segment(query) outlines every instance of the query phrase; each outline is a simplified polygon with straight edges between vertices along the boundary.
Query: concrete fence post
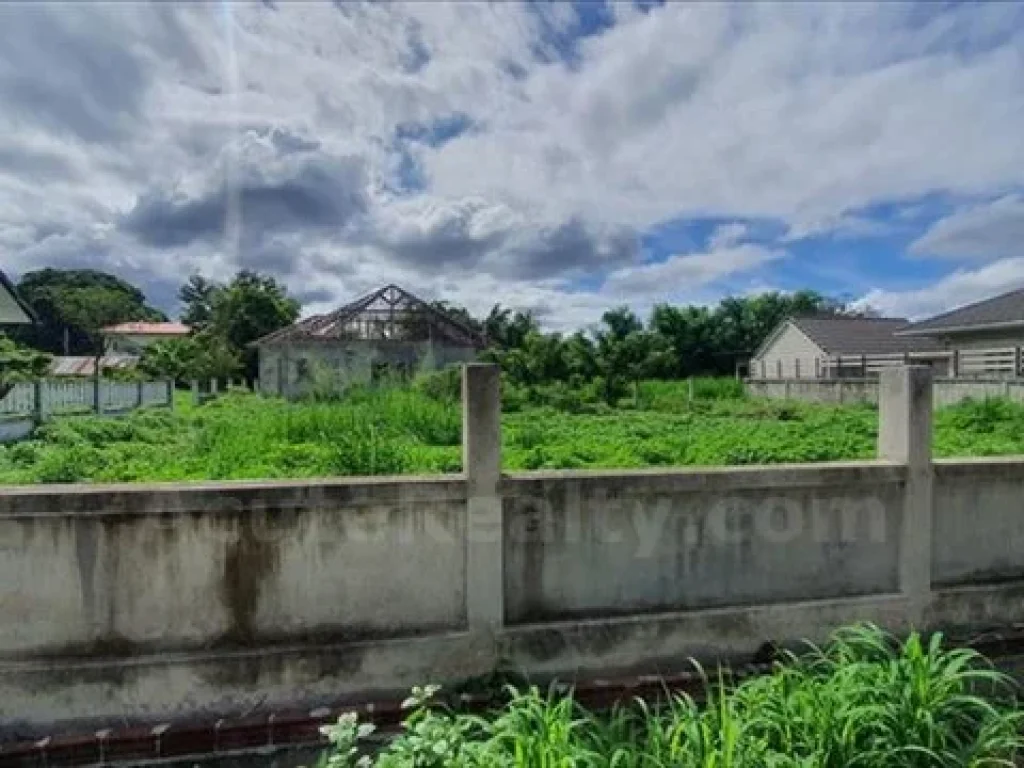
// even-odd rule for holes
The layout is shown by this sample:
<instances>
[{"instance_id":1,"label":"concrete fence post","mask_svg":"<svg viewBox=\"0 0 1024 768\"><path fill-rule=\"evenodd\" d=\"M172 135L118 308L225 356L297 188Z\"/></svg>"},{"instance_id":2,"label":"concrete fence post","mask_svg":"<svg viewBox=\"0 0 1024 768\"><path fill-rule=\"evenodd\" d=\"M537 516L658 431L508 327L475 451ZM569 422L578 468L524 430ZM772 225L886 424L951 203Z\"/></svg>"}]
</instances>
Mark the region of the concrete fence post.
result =
<instances>
[{"instance_id":1,"label":"concrete fence post","mask_svg":"<svg viewBox=\"0 0 1024 768\"><path fill-rule=\"evenodd\" d=\"M174 402L175 382L173 379L168 379L165 384L166 388L166 404L168 408L173 409Z\"/></svg>"},{"instance_id":2,"label":"concrete fence post","mask_svg":"<svg viewBox=\"0 0 1024 768\"><path fill-rule=\"evenodd\" d=\"M197 406L201 404L200 384L198 380L191 380L191 388L193 403Z\"/></svg>"},{"instance_id":3,"label":"concrete fence post","mask_svg":"<svg viewBox=\"0 0 1024 768\"><path fill-rule=\"evenodd\" d=\"M34 421L37 425L43 422L45 417L44 406L44 380L40 379L36 379L33 383L33 417Z\"/></svg>"},{"instance_id":4,"label":"concrete fence post","mask_svg":"<svg viewBox=\"0 0 1024 768\"><path fill-rule=\"evenodd\" d=\"M218 393L219 383L217 378L211 378L210 383L210 394L216 396Z\"/></svg>"},{"instance_id":5,"label":"concrete fence post","mask_svg":"<svg viewBox=\"0 0 1024 768\"><path fill-rule=\"evenodd\" d=\"M1013 375L1014 377L1018 377L1024 375L1024 359L1022 359L1022 348L1018 346L1014 348Z\"/></svg>"},{"instance_id":6,"label":"concrete fence post","mask_svg":"<svg viewBox=\"0 0 1024 768\"><path fill-rule=\"evenodd\" d=\"M879 382L879 431L878 444L879 458L905 465L907 469L899 547L899 590L910 600L910 618L913 623L920 623L931 593L933 506L932 421L933 401L933 387L932 372L930 366L904 366L882 370Z\"/></svg>"},{"instance_id":7,"label":"concrete fence post","mask_svg":"<svg viewBox=\"0 0 1024 768\"><path fill-rule=\"evenodd\" d=\"M503 536L502 501L500 494L501 467L500 390L500 368L490 364L466 364L462 373L463 425L463 467L466 479L467 497L467 559L466 570L467 618L470 630L494 633L504 622Z\"/></svg>"}]
</instances>

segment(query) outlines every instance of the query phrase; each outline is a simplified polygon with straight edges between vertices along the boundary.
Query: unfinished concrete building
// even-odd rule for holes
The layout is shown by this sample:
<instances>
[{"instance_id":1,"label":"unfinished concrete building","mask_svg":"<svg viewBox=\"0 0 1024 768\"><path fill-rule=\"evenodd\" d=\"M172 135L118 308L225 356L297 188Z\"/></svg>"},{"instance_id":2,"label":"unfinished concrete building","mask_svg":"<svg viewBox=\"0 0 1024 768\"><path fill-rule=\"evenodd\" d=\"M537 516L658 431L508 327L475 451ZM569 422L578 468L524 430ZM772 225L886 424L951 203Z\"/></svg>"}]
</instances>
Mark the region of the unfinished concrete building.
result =
<instances>
[{"instance_id":1,"label":"unfinished concrete building","mask_svg":"<svg viewBox=\"0 0 1024 768\"><path fill-rule=\"evenodd\" d=\"M449 365L473 361L486 344L483 335L460 320L393 284L387 286L329 313L310 317L258 340L260 391L292 398L318 392L329 392L352 383L367 382L383 377L409 375L417 371L439 369Z\"/></svg>"}]
</instances>

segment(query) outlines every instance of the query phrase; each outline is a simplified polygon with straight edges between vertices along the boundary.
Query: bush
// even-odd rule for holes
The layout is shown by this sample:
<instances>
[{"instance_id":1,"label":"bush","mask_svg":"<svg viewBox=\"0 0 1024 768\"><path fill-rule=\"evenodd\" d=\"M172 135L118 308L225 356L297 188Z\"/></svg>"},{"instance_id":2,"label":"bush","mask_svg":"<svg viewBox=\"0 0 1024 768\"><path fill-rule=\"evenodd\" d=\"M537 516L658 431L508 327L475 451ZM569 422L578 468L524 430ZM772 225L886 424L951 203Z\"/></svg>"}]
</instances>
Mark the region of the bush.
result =
<instances>
[{"instance_id":1,"label":"bush","mask_svg":"<svg viewBox=\"0 0 1024 768\"><path fill-rule=\"evenodd\" d=\"M1023 716L1006 703L1014 685L973 651L944 649L939 634L927 639L915 633L901 644L871 625L838 631L825 651L812 648L803 657L789 656L770 673L732 686L725 670L706 682L709 697L702 707L684 693L652 705L642 702L616 708L607 716L592 715L556 686L544 694L538 688L507 689L508 702L486 717L471 716L436 703L437 686L418 687L405 705L409 711L402 732L373 758L360 754L359 742L373 731L350 714L322 729L332 744L320 765L390 768L464 768L580 766L591 768L722 767L737 768L909 768L1013 765L1024 746L1019 731Z\"/></svg>"}]
</instances>

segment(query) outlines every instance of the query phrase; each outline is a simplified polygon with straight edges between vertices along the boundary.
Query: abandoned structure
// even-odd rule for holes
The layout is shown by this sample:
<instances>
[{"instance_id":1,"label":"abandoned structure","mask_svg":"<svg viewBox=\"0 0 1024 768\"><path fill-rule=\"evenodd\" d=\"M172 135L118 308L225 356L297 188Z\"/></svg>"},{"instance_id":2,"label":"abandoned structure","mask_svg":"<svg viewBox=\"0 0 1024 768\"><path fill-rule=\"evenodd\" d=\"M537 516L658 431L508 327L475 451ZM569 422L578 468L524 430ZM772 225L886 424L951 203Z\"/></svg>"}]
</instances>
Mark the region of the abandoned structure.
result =
<instances>
[{"instance_id":1,"label":"abandoned structure","mask_svg":"<svg viewBox=\"0 0 1024 768\"><path fill-rule=\"evenodd\" d=\"M343 386L349 383L370 381L384 376L407 375L420 370L434 370L456 363L473 361L486 344L483 335L452 315L416 297L395 285L388 285L331 313L313 316L264 337L255 342L258 349L260 390L266 394L299 397L315 391Z\"/></svg>"}]
</instances>

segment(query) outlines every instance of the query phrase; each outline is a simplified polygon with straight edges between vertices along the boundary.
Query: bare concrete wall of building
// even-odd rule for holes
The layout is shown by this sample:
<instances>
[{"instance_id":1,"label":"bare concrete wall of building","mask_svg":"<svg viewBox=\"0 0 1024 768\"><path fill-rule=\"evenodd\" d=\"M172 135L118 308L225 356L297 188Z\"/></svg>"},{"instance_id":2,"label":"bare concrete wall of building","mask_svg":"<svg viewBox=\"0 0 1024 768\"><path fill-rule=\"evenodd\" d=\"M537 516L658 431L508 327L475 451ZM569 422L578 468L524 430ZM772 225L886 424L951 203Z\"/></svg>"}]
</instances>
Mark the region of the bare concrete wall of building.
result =
<instances>
[{"instance_id":1,"label":"bare concrete wall of building","mask_svg":"<svg viewBox=\"0 0 1024 768\"><path fill-rule=\"evenodd\" d=\"M329 389L355 382L366 382L371 379L375 365L401 367L407 370L433 370L475 360L478 354L476 349L428 342L352 341L353 342L269 344L259 349L261 390L267 394L278 394L289 397L297 397L318 389Z\"/></svg>"}]
</instances>

